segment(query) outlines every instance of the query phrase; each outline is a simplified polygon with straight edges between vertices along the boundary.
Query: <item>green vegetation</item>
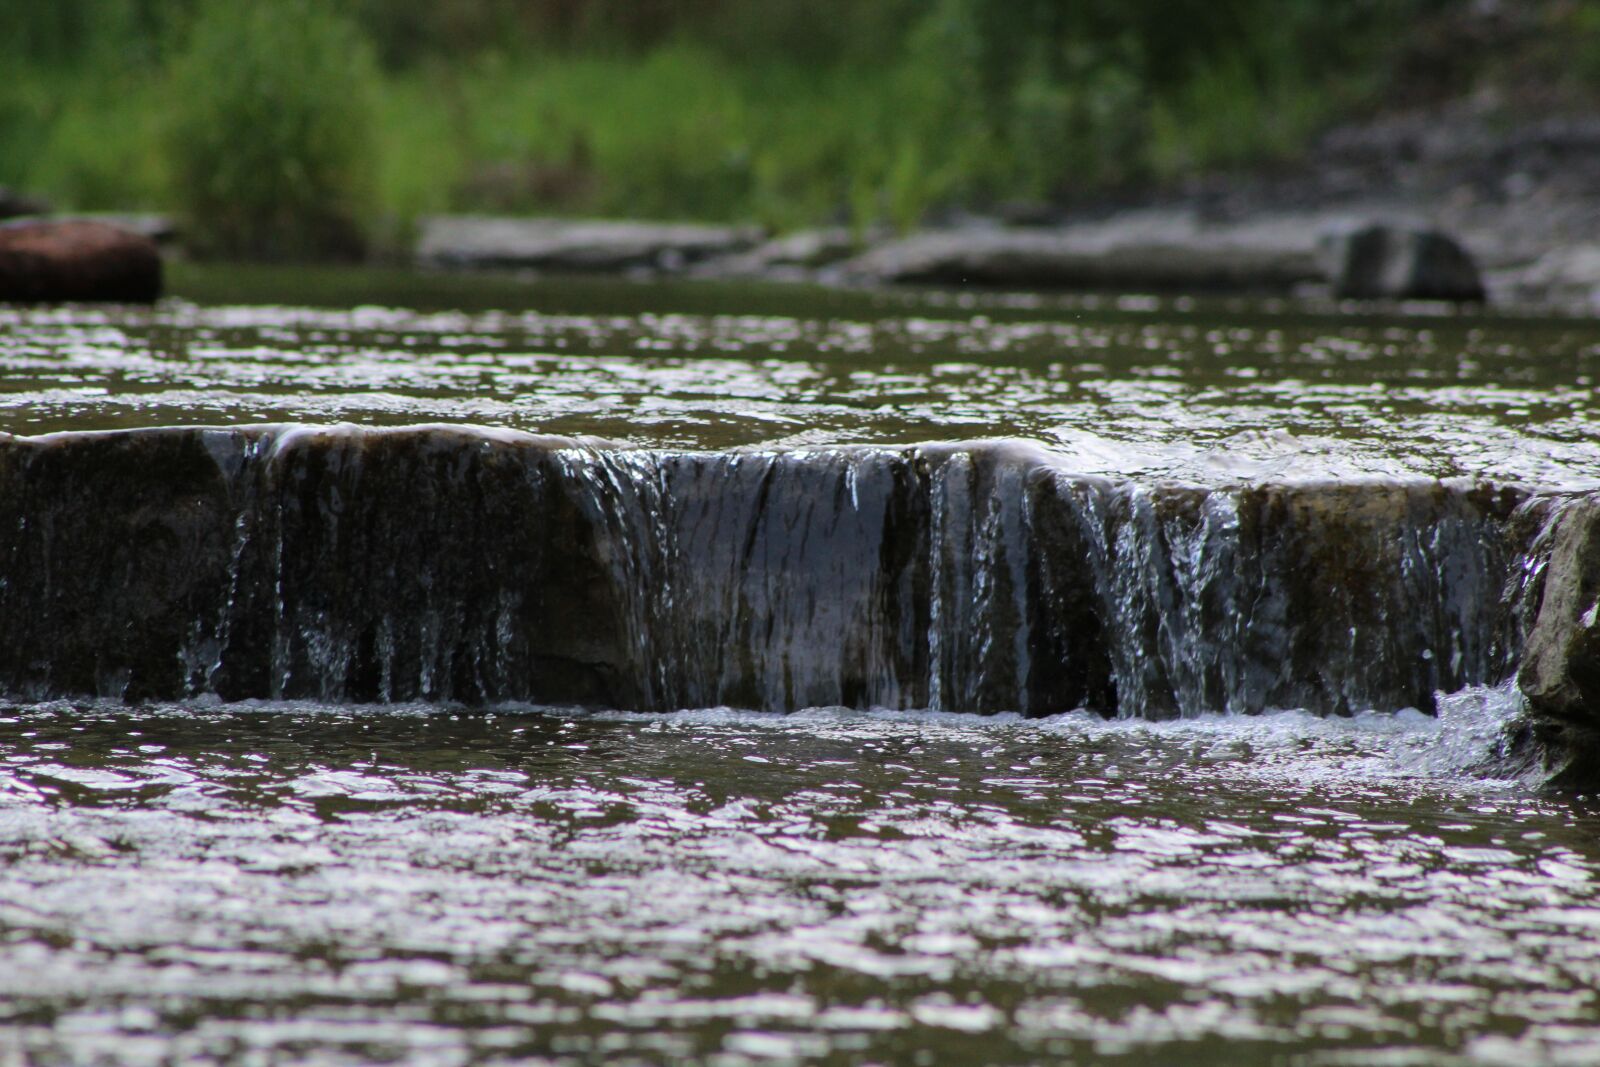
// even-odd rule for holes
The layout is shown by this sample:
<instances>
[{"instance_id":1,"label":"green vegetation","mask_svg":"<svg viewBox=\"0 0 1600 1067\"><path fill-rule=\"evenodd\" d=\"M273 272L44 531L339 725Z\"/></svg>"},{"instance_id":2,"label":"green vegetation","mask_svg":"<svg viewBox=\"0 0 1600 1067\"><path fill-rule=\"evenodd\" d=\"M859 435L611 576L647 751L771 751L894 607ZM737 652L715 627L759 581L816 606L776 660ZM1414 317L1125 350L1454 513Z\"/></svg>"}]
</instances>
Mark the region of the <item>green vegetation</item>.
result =
<instances>
[{"instance_id":1,"label":"green vegetation","mask_svg":"<svg viewBox=\"0 0 1600 1067\"><path fill-rule=\"evenodd\" d=\"M57 0L0 6L0 181L81 209L165 209L187 213L213 248L271 257L347 252L359 231L396 236L419 213L463 210L757 220L782 229L830 219L909 226L934 209L1091 196L1112 186L1163 182L1199 171L1291 157L1326 122L1375 102L1413 67L1431 25L1447 24L1466 0L804 0ZM1600 54L1600 3L1548 0L1546 24Z\"/></svg>"},{"instance_id":2,"label":"green vegetation","mask_svg":"<svg viewBox=\"0 0 1600 1067\"><path fill-rule=\"evenodd\" d=\"M378 72L356 25L309 0L253 0L246 5L214 0L206 5L169 71L170 123L164 131L172 193L210 252L278 259L360 255L363 246L361 216L372 201L376 157L371 139Z\"/></svg>"}]
</instances>

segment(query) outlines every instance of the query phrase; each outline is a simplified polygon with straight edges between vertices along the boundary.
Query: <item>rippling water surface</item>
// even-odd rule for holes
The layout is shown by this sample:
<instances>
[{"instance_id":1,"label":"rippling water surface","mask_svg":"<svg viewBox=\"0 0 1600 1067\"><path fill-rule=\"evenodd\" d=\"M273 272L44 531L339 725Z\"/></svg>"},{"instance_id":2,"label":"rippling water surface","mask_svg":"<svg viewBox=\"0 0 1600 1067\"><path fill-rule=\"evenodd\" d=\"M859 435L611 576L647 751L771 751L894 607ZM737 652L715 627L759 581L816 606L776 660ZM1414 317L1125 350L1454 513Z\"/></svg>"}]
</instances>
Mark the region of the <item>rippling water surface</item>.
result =
<instances>
[{"instance_id":1,"label":"rippling water surface","mask_svg":"<svg viewBox=\"0 0 1600 1067\"><path fill-rule=\"evenodd\" d=\"M4 710L0 798L0 1005L11 1040L41 1062L281 1061L458 1063L530 1057L549 1062L1038 1062L1071 1058L1136 1062L1593 1063L1600 1052L1600 815L1468 773L1506 696L1489 691L1452 700L1440 722L1416 714L1323 721L1293 714L1163 725L815 711L785 717L712 710L670 716L586 715L529 709L31 706Z\"/></svg>"},{"instance_id":2,"label":"rippling water surface","mask_svg":"<svg viewBox=\"0 0 1600 1067\"><path fill-rule=\"evenodd\" d=\"M1582 798L1545 798L1494 760L1517 699L1505 689L1443 697L1438 719L1414 713L1321 720L1293 712L1161 724L813 710L783 717L710 708L659 717L535 708L0 704L0 1063L1040 1063L1600 1063L1600 810ZM460 421L691 448L1021 436L1052 443L1077 469L1208 481L1417 471L1587 486L1600 470L1600 422L1591 393L1600 347L1584 324L1463 317L1321 318L1282 307L938 297L716 298L664 289L448 281L393 295L321 273L284 304L174 300L152 310L0 308L0 430L23 433L180 423ZM190 297L227 289L190 268ZM395 310L453 302L482 311Z\"/></svg>"},{"instance_id":3,"label":"rippling water surface","mask_svg":"<svg viewBox=\"0 0 1600 1067\"><path fill-rule=\"evenodd\" d=\"M1484 476L1554 485L1593 485L1600 470L1600 413L1592 388L1600 373L1600 342L1586 323L1426 317L1378 319L1140 300L1051 303L1022 310L994 300L792 299L776 314L731 314L703 296L669 301L640 286L571 289L554 283L493 288L484 291L518 310L416 312L383 307L202 306L177 300L149 312L72 309L0 310L0 426L18 434L81 428L252 421L469 422L659 446L720 447L1023 436L1054 444L1081 470L1204 480L1393 473ZM413 297L375 288L354 295ZM733 292L723 307L750 302Z\"/></svg>"}]
</instances>

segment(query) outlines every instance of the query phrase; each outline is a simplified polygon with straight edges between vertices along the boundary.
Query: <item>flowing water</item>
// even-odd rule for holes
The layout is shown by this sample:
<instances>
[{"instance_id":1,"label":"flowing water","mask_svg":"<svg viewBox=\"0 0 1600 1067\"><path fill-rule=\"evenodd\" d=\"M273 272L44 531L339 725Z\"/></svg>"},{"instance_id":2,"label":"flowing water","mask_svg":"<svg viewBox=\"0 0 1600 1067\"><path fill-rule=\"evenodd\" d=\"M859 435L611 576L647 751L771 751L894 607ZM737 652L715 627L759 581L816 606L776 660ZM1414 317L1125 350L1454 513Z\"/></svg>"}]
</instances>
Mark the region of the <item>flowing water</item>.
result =
<instances>
[{"instance_id":1,"label":"flowing water","mask_svg":"<svg viewBox=\"0 0 1600 1067\"><path fill-rule=\"evenodd\" d=\"M443 699L409 704L222 700L204 688L170 703L18 699L0 706L0 1063L720 1062L1591 1063L1600 1060L1600 811L1582 797L1550 796L1501 757L1519 698L1486 665L1423 712L1217 714L1196 697L1173 722L1140 721L1146 691L1124 684L1118 720L1053 705L1019 708L1042 718L814 707L787 714L698 707L657 714ZM660 465L683 450L749 448L757 458L947 440L1022 437L1061 470L1153 493L1178 484L1238 494L1252 486L1487 478L1523 493L1590 489L1600 468L1600 422L1589 399L1600 350L1586 324L1440 315L1313 316L1291 307L755 292L327 275L254 287L295 305L248 303L223 280L193 275L158 309L0 309L0 428L17 434L188 424L457 422L616 441L643 451L596 452L618 468ZM1494 598L1446 566L1489 542L1450 519L1394 565L1455 576L1452 597ZM1222 663L1238 636L1202 612L1180 633ZM943 640L989 647L985 621L919 622ZM995 598L976 555L961 603ZM1353 633L1346 680L1396 669L1361 657ZM1400 584L1383 619L1410 618L1418 588ZM1217 566L1200 543L1166 568ZM50 647L15 622L11 642Z\"/></svg>"},{"instance_id":2,"label":"flowing water","mask_svg":"<svg viewBox=\"0 0 1600 1067\"><path fill-rule=\"evenodd\" d=\"M782 315L737 313L755 301L741 291L658 295L645 285L514 287L486 285L449 294L501 302L499 309L408 311L372 304L351 308L170 304L153 311L0 310L0 428L24 435L71 429L254 422L474 423L677 449L1022 438L1050 444L1079 471L1202 481L1421 473L1591 486L1600 478L1599 338L1586 321L1501 321L1479 317L1362 318L1142 299L1044 304L1036 309L969 297L971 305L855 296L765 298ZM372 287L341 293L355 299L428 298L429 289Z\"/></svg>"}]
</instances>

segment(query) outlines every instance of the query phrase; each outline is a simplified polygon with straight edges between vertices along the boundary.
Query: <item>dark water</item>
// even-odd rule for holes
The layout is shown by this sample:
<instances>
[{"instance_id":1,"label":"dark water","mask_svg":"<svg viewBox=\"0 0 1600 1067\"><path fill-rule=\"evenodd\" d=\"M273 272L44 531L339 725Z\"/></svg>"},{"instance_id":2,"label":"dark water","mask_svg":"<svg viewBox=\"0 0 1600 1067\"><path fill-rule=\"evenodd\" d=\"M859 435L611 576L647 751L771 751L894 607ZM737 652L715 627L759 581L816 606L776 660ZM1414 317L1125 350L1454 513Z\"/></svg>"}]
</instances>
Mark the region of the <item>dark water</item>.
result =
<instances>
[{"instance_id":1,"label":"dark water","mask_svg":"<svg viewBox=\"0 0 1600 1067\"><path fill-rule=\"evenodd\" d=\"M0 1063L1038 1063L1600 1063L1600 809L1489 768L1518 699L1508 688L1441 696L1438 718L1413 712L1320 719L1296 711L1151 724L1067 713L1042 720L815 709L786 716L708 708L654 716L517 707L30 703L0 706ZM1586 325L1440 317L1314 318L1289 309L788 295L404 279L318 274L297 293L195 274L179 289L229 306L172 301L152 311L0 309L0 428L17 433L178 423L463 421L677 448L1022 436L1052 445L1074 469L1209 483L1348 474L1471 474L1571 487L1592 482L1600 455L1589 390L1600 352Z\"/></svg>"}]
</instances>

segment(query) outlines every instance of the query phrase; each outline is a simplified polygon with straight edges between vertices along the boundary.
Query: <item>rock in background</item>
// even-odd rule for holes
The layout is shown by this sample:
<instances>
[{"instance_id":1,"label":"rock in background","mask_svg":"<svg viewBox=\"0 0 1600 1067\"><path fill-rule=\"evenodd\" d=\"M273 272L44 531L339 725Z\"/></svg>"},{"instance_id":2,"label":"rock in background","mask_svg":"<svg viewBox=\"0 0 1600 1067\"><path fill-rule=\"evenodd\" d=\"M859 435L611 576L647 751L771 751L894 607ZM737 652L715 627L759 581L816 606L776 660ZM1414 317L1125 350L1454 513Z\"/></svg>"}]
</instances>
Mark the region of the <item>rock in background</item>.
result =
<instances>
[{"instance_id":1,"label":"rock in background","mask_svg":"<svg viewBox=\"0 0 1600 1067\"><path fill-rule=\"evenodd\" d=\"M142 303L157 300L162 292L162 259L156 243L152 238L100 222L79 220L17 222L0 225L0 301L26 302L97 301Z\"/></svg>"},{"instance_id":2,"label":"rock in background","mask_svg":"<svg viewBox=\"0 0 1600 1067\"><path fill-rule=\"evenodd\" d=\"M759 228L616 220L539 219L483 216L434 216L421 220L416 255L422 265L492 268L529 268L563 272L677 271L714 256L737 253L753 246L764 236Z\"/></svg>"},{"instance_id":3,"label":"rock in background","mask_svg":"<svg viewBox=\"0 0 1600 1067\"><path fill-rule=\"evenodd\" d=\"M1436 231L1374 224L1325 235L1319 244L1323 273L1335 297L1361 299L1416 299L1467 302L1485 299L1484 285L1477 266L1471 256L1453 238Z\"/></svg>"}]
</instances>

